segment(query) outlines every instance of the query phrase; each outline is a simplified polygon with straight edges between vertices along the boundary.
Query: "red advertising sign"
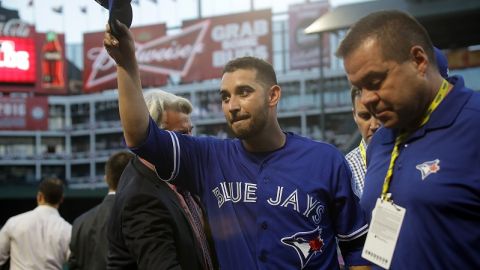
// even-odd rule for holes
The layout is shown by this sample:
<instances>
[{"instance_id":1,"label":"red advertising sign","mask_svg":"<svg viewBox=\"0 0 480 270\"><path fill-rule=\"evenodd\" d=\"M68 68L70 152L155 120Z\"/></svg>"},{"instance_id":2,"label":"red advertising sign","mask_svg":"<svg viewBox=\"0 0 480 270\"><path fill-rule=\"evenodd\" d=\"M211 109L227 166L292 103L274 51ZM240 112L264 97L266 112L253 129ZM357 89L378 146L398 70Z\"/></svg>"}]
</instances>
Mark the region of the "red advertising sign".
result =
<instances>
[{"instance_id":1,"label":"red advertising sign","mask_svg":"<svg viewBox=\"0 0 480 270\"><path fill-rule=\"evenodd\" d=\"M0 83L17 84L15 83L26 84L35 84L36 68L36 57L34 40L30 38L4 37L0 37Z\"/></svg>"},{"instance_id":2,"label":"red advertising sign","mask_svg":"<svg viewBox=\"0 0 480 270\"><path fill-rule=\"evenodd\" d=\"M48 130L48 99L45 97L12 98L7 97L0 97L0 130Z\"/></svg>"},{"instance_id":3,"label":"red advertising sign","mask_svg":"<svg viewBox=\"0 0 480 270\"><path fill-rule=\"evenodd\" d=\"M189 26L182 31L186 31L189 27L200 25L205 28L206 33L202 35L196 36L196 43L191 45L198 49L193 51L193 58L190 66L182 74L182 82L190 82L215 78L219 78L224 65L230 60L236 58L244 56L253 56L264 59L271 63L272 55L272 42L271 19L272 15L271 10L262 10L252 12L233 14L185 22L183 26Z\"/></svg>"},{"instance_id":4,"label":"red advertising sign","mask_svg":"<svg viewBox=\"0 0 480 270\"><path fill-rule=\"evenodd\" d=\"M65 54L65 41L64 34L52 32L46 33L37 33L36 36L37 62L39 63L37 73L37 82L36 93L45 94L67 94L68 85L67 80L67 66Z\"/></svg>"},{"instance_id":5,"label":"red advertising sign","mask_svg":"<svg viewBox=\"0 0 480 270\"><path fill-rule=\"evenodd\" d=\"M466 48L460 48L462 49L451 50L447 52L446 56L448 60L448 66L450 70L453 69L462 69L472 67L480 66L480 50L469 50Z\"/></svg>"},{"instance_id":6,"label":"red advertising sign","mask_svg":"<svg viewBox=\"0 0 480 270\"><path fill-rule=\"evenodd\" d=\"M304 32L305 28L307 27L322 15L328 11L330 7L328 1L299 4L289 6L289 26L290 58L290 69L301 69L319 67L320 63L320 52L319 35L306 35ZM323 44L323 57L322 62L324 66L330 66L330 42L328 35L324 35Z\"/></svg>"},{"instance_id":7,"label":"red advertising sign","mask_svg":"<svg viewBox=\"0 0 480 270\"><path fill-rule=\"evenodd\" d=\"M164 23L150 26L131 28L135 40L137 60L140 68L142 87L165 85L167 78L166 74L175 69L174 66L163 65L167 63L173 58L189 54L188 48L184 48L177 44L175 39L166 36L166 27ZM116 73L116 64L103 47L103 42L104 32L96 32L84 34L84 88L85 92L96 92L98 91L117 88Z\"/></svg>"}]
</instances>

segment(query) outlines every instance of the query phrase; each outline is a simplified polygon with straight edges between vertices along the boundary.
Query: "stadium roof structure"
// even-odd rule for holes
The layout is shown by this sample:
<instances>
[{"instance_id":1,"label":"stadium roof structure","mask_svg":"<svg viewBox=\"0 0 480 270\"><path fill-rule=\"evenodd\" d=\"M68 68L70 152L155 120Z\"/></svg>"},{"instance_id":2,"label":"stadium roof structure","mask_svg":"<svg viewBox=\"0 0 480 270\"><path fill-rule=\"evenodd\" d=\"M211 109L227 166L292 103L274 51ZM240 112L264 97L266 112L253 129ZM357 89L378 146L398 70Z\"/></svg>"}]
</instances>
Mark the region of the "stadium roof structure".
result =
<instances>
[{"instance_id":1,"label":"stadium roof structure","mask_svg":"<svg viewBox=\"0 0 480 270\"><path fill-rule=\"evenodd\" d=\"M416 18L428 31L432 40L436 47L443 49L450 49L480 44L480 1L476 0L380 0L376 1L370 1L338 6L320 17L304 30L306 34L316 34L343 30L348 28L362 17L372 12L381 10L394 9L405 11L409 13Z\"/></svg>"}]
</instances>

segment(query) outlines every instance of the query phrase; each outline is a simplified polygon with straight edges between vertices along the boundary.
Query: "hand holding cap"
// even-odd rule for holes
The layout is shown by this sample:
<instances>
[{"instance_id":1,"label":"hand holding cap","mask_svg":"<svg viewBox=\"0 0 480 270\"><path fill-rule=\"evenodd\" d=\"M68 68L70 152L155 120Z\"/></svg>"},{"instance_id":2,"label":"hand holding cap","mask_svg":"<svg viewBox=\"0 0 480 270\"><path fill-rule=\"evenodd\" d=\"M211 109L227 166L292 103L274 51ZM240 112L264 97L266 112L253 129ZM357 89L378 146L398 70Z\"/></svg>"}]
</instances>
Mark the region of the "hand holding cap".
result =
<instances>
[{"instance_id":1,"label":"hand holding cap","mask_svg":"<svg viewBox=\"0 0 480 270\"><path fill-rule=\"evenodd\" d=\"M121 35L117 25L116 20L124 24L128 27L130 27L132 22L133 16L131 4L131 0L94 0L98 3L103 7L109 10L109 18L108 22L113 35L117 37Z\"/></svg>"}]
</instances>

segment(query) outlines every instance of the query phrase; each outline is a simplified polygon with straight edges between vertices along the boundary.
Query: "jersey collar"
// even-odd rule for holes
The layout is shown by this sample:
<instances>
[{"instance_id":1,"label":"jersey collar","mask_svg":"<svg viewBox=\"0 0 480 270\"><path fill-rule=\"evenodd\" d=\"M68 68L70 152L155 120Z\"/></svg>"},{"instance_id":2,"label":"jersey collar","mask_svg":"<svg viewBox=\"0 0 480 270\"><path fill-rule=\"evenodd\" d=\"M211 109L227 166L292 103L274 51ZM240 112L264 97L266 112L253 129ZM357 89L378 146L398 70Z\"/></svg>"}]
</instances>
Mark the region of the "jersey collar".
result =
<instances>
[{"instance_id":1,"label":"jersey collar","mask_svg":"<svg viewBox=\"0 0 480 270\"><path fill-rule=\"evenodd\" d=\"M464 88L464 79L460 76L453 76L448 78L449 82L455 86L452 89L435 111L432 114L429 121L423 126L408 137L407 142L424 136L428 131L443 128L451 125L455 120L468 100L471 96L473 92ZM398 132L392 129L385 128L386 136L382 136L383 139L382 144L390 144L394 143Z\"/></svg>"}]
</instances>

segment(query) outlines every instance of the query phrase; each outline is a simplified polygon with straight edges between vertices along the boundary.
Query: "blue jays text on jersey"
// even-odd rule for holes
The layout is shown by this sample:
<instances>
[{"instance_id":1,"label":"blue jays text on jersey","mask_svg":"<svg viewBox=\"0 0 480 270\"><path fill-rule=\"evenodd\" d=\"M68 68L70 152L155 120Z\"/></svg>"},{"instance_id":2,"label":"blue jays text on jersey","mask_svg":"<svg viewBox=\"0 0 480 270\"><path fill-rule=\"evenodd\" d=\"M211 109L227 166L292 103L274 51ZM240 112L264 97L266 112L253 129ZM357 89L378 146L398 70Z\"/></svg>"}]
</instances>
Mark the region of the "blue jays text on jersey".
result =
<instances>
[{"instance_id":1,"label":"blue jays text on jersey","mask_svg":"<svg viewBox=\"0 0 480 270\"><path fill-rule=\"evenodd\" d=\"M186 188L200 196L206 209L221 269L338 269L336 246L336 239L346 243L353 243L344 257L347 264L360 265L366 262L360 257L362 245L353 240L365 235L368 226L351 187L351 173L342 154L331 145L310 140L290 133L286 133L286 143L282 148L268 153L251 153L245 150L240 140L234 139L221 140L209 137L190 137L159 129L150 118L148 136L144 143L132 150L155 165L159 176L167 181L174 180L175 184Z\"/></svg>"},{"instance_id":2,"label":"blue jays text on jersey","mask_svg":"<svg viewBox=\"0 0 480 270\"><path fill-rule=\"evenodd\" d=\"M277 193L272 197L267 199L267 203L272 206L289 207L303 216L308 219L312 219L315 224L321 223L322 214L325 210L325 206L313 196L306 194L306 200L303 198L299 198L299 196L305 196L297 189L290 193L283 193L284 187L282 186L277 186ZM254 203L257 201L256 192L257 188L255 183L235 182L220 182L220 187L215 187L212 191L218 201L219 209L226 202L236 203L240 202L247 203Z\"/></svg>"}]
</instances>

